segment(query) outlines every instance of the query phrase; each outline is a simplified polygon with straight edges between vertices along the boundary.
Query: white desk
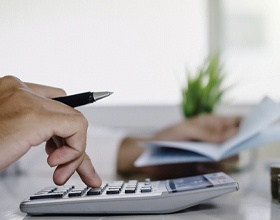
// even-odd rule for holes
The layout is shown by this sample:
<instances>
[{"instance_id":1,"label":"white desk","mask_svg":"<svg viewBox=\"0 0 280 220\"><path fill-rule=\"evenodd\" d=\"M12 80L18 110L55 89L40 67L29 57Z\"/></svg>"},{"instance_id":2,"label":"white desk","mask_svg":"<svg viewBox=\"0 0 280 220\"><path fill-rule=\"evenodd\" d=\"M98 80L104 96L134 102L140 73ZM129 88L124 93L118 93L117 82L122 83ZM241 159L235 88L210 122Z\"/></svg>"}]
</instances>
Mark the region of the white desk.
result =
<instances>
[{"instance_id":1,"label":"white desk","mask_svg":"<svg viewBox=\"0 0 280 220\"><path fill-rule=\"evenodd\" d=\"M48 185L53 185L50 174L39 173L30 175L12 176L8 176L0 179L0 220L34 219L38 220L47 219L152 219L206 219L210 220L214 219L239 220L253 220L280 219L280 204L271 200L270 191L270 179L269 170L265 162L259 161L252 169L231 175L234 179L238 181L240 185L240 190L237 192L213 199L205 203L178 213L163 215L156 215L116 216L50 216L52 217L42 216L37 217L27 216L19 211L19 203L25 198L29 196L36 191ZM75 176L70 180L74 183L80 180Z\"/></svg>"}]
</instances>

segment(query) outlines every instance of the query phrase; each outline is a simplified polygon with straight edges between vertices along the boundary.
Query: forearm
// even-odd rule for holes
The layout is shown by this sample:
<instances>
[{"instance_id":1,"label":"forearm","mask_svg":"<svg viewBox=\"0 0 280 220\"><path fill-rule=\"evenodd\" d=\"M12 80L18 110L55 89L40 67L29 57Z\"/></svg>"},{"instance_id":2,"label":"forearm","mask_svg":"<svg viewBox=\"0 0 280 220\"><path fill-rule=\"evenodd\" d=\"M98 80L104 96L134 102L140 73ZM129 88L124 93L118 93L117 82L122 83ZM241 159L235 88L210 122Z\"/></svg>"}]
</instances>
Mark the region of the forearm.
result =
<instances>
[{"instance_id":1,"label":"forearm","mask_svg":"<svg viewBox=\"0 0 280 220\"><path fill-rule=\"evenodd\" d=\"M139 170L138 168L134 166L134 163L137 158L143 153L144 149L142 146L140 146L139 142L148 140L144 138L140 138L126 137L128 138L124 138L120 145L117 157L117 172L121 174L125 174L133 172L138 172Z\"/></svg>"}]
</instances>

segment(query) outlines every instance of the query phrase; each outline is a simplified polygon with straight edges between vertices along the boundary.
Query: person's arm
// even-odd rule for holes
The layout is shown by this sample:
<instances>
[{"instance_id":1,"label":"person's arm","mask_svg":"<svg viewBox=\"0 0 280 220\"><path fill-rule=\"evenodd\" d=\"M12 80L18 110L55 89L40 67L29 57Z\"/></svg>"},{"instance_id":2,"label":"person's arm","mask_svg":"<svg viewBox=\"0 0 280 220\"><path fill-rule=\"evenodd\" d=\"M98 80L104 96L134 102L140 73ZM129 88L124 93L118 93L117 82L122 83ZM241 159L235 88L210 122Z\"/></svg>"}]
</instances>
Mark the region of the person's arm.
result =
<instances>
[{"instance_id":1,"label":"person's arm","mask_svg":"<svg viewBox=\"0 0 280 220\"><path fill-rule=\"evenodd\" d=\"M233 136L237 132L240 120L240 117L225 117L208 114L203 114L188 120L184 120L181 122L158 132L148 138L128 137L123 140L120 146L117 158L117 173L124 175L128 175L138 173L143 173L149 176L158 179L162 179L186 175L194 175L200 173L207 173L219 170L227 171L238 159L237 155L218 163L193 163L151 166L140 168L138 168L133 165L136 159L143 153L144 149L139 143L143 141L153 141L157 140L174 141L203 141L207 142L220 143Z\"/></svg>"},{"instance_id":2,"label":"person's arm","mask_svg":"<svg viewBox=\"0 0 280 220\"><path fill-rule=\"evenodd\" d=\"M33 146L37 146L46 141L46 151L48 155L47 163L52 167L56 167L53 177L54 182L58 185L64 184L71 176L76 170L86 185L96 187L100 185L101 181L85 151L86 145L86 139L88 123L84 116L78 111L66 105L51 99L51 98L65 95L65 92L61 89L28 83L24 83L15 77L11 76L0 77L0 170L4 169L24 155ZM31 161L30 166L36 166Z\"/></svg>"}]
</instances>

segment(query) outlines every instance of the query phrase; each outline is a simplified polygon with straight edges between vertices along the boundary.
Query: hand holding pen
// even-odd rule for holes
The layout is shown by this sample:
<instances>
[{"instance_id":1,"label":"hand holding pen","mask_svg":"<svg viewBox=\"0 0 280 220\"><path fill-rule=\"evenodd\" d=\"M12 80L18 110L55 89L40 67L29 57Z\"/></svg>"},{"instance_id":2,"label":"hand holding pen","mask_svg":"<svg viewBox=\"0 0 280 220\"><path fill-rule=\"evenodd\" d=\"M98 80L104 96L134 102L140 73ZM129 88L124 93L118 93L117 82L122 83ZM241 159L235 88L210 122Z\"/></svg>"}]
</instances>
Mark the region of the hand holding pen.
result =
<instances>
[{"instance_id":1,"label":"hand holding pen","mask_svg":"<svg viewBox=\"0 0 280 220\"><path fill-rule=\"evenodd\" d=\"M75 109L52 100L50 98L65 96L65 92L61 89L34 84L28 83L24 83L15 77L9 76L0 78L0 150L0 171L7 167L28 152L31 147L40 145L46 141L46 151L48 155L47 161L50 166L55 168L53 179L57 185L63 185L72 175L76 170L84 183L93 187L97 187L101 184L101 180L95 170L88 156L85 152L88 123L85 117L80 112ZM60 147L52 140L57 137L60 139ZM30 166L36 166L35 161L30 161Z\"/></svg>"}]
</instances>

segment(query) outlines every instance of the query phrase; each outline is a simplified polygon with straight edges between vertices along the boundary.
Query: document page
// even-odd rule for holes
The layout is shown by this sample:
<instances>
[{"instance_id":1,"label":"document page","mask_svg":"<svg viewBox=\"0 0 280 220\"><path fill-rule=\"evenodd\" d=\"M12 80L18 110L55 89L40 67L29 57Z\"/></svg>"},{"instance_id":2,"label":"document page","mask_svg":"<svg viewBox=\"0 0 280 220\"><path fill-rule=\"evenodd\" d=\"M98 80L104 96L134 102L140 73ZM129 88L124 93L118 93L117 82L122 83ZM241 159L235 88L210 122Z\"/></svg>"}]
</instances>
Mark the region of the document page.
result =
<instances>
[{"instance_id":1,"label":"document page","mask_svg":"<svg viewBox=\"0 0 280 220\"><path fill-rule=\"evenodd\" d=\"M142 144L146 149L144 153L136 160L135 165L138 166L142 166L164 164L185 162L206 161L217 161L237 153L243 150L278 141L280 141L280 126L274 125L280 118L280 105L274 102L270 98L266 97L257 105L251 111L243 120L240 126L238 133L232 138L221 144L215 144L203 142L181 142L163 141L147 142Z\"/></svg>"}]
</instances>

